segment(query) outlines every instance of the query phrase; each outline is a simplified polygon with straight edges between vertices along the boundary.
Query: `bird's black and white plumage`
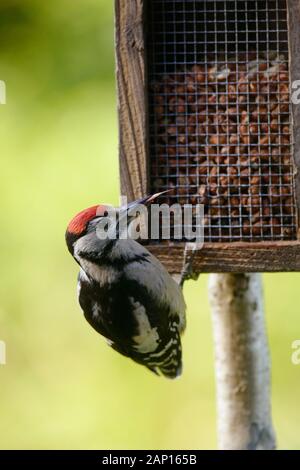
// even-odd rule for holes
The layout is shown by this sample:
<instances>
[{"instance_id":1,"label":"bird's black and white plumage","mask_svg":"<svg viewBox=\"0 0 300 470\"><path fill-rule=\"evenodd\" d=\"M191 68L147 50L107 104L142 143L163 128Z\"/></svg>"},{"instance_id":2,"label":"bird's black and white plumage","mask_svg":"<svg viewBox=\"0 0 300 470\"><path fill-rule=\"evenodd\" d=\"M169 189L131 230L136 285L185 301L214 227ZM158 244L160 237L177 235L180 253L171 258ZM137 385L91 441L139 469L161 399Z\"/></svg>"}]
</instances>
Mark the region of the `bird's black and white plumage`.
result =
<instances>
[{"instance_id":1,"label":"bird's black and white plumage","mask_svg":"<svg viewBox=\"0 0 300 470\"><path fill-rule=\"evenodd\" d=\"M147 367L154 372L170 378L179 376L182 368L181 335L185 327L185 303L181 289L158 260L143 246L131 239L113 239L99 240L96 231L97 224L105 212L107 206L95 206L79 213L70 223L66 233L66 239L69 250L80 266L78 281L78 295L80 304L86 319L95 330L106 338L111 347L120 353Z\"/></svg>"}]
</instances>

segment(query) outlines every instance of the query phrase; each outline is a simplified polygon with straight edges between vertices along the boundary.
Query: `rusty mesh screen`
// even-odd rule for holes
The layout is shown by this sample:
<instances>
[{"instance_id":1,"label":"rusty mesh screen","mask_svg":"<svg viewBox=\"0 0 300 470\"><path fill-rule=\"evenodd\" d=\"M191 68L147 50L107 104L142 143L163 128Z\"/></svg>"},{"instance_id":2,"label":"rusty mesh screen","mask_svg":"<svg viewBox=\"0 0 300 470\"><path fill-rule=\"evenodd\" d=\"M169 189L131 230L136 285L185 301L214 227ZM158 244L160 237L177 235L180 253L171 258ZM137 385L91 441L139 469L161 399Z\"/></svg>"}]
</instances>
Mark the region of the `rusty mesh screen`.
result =
<instances>
[{"instance_id":1,"label":"rusty mesh screen","mask_svg":"<svg viewBox=\"0 0 300 470\"><path fill-rule=\"evenodd\" d=\"M174 188L165 201L172 203L203 203L205 208L205 242L284 240L296 239L296 218L293 177L291 112L289 90L287 8L285 0L267 1L247 1L149 0L146 14L149 93L149 128L150 182L152 191Z\"/></svg>"}]
</instances>

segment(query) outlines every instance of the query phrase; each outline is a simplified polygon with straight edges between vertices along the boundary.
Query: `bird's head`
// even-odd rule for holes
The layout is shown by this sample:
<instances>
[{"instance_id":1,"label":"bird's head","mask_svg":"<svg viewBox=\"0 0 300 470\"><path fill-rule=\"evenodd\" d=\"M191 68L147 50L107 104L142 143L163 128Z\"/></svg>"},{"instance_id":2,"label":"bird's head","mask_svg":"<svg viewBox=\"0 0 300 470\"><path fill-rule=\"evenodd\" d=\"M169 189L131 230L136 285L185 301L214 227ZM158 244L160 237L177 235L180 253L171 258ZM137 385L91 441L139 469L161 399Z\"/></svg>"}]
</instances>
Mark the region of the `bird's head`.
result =
<instances>
[{"instance_id":1,"label":"bird's head","mask_svg":"<svg viewBox=\"0 0 300 470\"><path fill-rule=\"evenodd\" d=\"M74 249L74 244L81 238L96 229L97 222L107 214L108 206L104 205L95 205L81 211L77 214L73 218L69 223L67 227L66 234L66 242L69 250L73 255Z\"/></svg>"},{"instance_id":2,"label":"bird's head","mask_svg":"<svg viewBox=\"0 0 300 470\"><path fill-rule=\"evenodd\" d=\"M79 212L70 222L68 225L66 233L66 242L69 250L72 255L74 254L75 244L84 237L89 244L97 242L97 248L99 252L106 247L108 243L112 243L110 238L103 239L97 238L97 228L102 221L106 223L111 222L111 228L114 229L117 235L116 240L118 237L121 217L125 216L127 225L135 218L139 215L134 209L142 205L148 206L153 202L161 195L168 191L164 191L139 199L119 208L113 208L107 205L95 205Z\"/></svg>"}]
</instances>

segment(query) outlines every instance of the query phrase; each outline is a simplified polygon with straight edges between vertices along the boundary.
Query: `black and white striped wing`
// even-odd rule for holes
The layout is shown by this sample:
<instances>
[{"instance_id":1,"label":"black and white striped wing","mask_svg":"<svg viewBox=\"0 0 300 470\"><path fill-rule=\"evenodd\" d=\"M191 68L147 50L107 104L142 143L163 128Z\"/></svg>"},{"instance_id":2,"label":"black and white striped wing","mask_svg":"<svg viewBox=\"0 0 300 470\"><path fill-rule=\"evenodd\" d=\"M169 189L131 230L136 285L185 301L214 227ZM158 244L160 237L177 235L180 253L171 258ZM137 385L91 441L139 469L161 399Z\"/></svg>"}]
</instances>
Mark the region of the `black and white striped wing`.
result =
<instances>
[{"instance_id":1,"label":"black and white striped wing","mask_svg":"<svg viewBox=\"0 0 300 470\"><path fill-rule=\"evenodd\" d=\"M132 350L137 362L143 361L148 367L169 377L175 377L181 374L181 342L180 335L185 327L185 305L182 293L180 288L154 257L151 256L148 263L134 263L125 273L129 282L136 283L136 287L130 298L132 309L132 314L136 322L136 332L132 337Z\"/></svg>"}]
</instances>

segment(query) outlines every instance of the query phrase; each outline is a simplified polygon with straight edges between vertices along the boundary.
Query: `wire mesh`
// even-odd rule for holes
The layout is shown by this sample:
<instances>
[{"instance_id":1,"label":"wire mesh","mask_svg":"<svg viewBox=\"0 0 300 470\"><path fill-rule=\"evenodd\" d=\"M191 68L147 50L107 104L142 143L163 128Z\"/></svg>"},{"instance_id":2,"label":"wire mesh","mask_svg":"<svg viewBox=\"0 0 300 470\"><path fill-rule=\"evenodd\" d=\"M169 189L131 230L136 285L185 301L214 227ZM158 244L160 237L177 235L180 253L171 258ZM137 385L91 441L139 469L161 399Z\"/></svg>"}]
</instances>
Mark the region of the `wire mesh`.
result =
<instances>
[{"instance_id":1,"label":"wire mesh","mask_svg":"<svg viewBox=\"0 0 300 470\"><path fill-rule=\"evenodd\" d=\"M146 16L149 90L149 128L150 180L152 191L174 189L165 199L168 203L193 204L204 204L205 242L285 240L296 240L296 215L292 155L293 147L289 82L287 8L285 0L263 1L246 1L150 0Z\"/></svg>"}]
</instances>

